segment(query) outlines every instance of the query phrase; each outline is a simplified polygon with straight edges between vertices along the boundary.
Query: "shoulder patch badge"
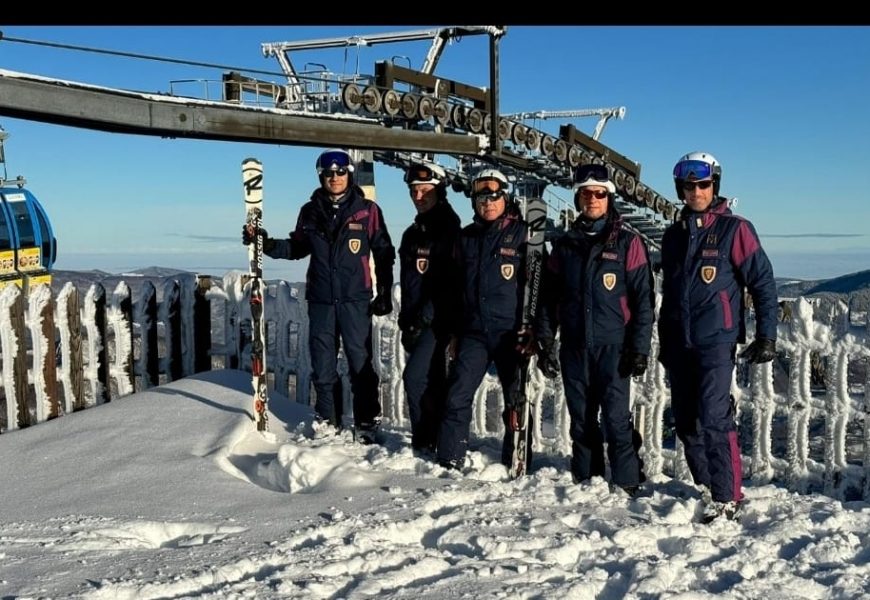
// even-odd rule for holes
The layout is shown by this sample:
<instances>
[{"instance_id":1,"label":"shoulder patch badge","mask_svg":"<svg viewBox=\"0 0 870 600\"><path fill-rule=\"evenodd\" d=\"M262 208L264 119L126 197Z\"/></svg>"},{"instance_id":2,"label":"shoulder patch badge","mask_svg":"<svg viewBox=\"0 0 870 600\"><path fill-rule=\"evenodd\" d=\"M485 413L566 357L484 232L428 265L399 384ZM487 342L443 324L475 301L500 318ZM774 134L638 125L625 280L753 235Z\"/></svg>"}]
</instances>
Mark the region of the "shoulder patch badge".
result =
<instances>
[{"instance_id":1,"label":"shoulder patch badge","mask_svg":"<svg viewBox=\"0 0 870 600\"><path fill-rule=\"evenodd\" d=\"M513 264L502 264L500 268L501 275L505 280L509 280L513 277L515 272L515 268Z\"/></svg>"},{"instance_id":2,"label":"shoulder patch badge","mask_svg":"<svg viewBox=\"0 0 870 600\"><path fill-rule=\"evenodd\" d=\"M356 238L348 240L348 246L350 250L353 254L357 254L361 248L361 240Z\"/></svg>"},{"instance_id":3,"label":"shoulder patch badge","mask_svg":"<svg viewBox=\"0 0 870 600\"><path fill-rule=\"evenodd\" d=\"M416 261L416 268L419 274L424 274L428 270L429 262L428 258L418 258Z\"/></svg>"},{"instance_id":4,"label":"shoulder patch badge","mask_svg":"<svg viewBox=\"0 0 870 600\"><path fill-rule=\"evenodd\" d=\"M702 266L700 272L701 278L704 283L709 284L713 282L716 276L717 270L716 266Z\"/></svg>"},{"instance_id":5,"label":"shoulder patch badge","mask_svg":"<svg viewBox=\"0 0 870 600\"><path fill-rule=\"evenodd\" d=\"M602 279L604 287L609 291L613 290L616 284L617 279L615 273L604 273Z\"/></svg>"}]
</instances>

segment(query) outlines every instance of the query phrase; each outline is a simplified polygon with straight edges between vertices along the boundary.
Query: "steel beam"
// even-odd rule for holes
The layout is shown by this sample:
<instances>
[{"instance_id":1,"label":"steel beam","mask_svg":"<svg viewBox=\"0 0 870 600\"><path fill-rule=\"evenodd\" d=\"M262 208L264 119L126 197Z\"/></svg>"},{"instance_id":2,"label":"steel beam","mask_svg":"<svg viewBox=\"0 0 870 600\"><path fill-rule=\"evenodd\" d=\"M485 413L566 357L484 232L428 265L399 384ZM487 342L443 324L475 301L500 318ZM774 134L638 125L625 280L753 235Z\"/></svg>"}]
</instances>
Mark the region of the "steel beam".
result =
<instances>
[{"instance_id":1,"label":"steel beam","mask_svg":"<svg viewBox=\"0 0 870 600\"><path fill-rule=\"evenodd\" d=\"M481 136L466 134L448 134L386 127L378 121L361 117L302 114L282 109L255 107L127 91L0 70L0 115L103 131L166 137L309 146L333 146L351 148L397 150L458 155L480 155L486 142Z\"/></svg>"}]
</instances>

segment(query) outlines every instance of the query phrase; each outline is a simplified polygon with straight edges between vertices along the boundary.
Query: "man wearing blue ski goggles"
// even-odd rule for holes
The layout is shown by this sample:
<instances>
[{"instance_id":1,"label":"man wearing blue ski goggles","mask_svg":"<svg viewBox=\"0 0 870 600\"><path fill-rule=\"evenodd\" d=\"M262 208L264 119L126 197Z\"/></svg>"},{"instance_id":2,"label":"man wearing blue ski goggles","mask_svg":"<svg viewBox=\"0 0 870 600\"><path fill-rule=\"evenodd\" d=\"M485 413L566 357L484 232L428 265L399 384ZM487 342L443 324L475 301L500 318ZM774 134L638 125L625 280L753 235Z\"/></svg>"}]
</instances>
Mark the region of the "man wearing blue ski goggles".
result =
<instances>
[{"instance_id":1,"label":"man wearing blue ski goggles","mask_svg":"<svg viewBox=\"0 0 870 600\"><path fill-rule=\"evenodd\" d=\"M713 166L707 162L696 160L687 160L676 163L673 173L674 179L689 180L687 179L700 180L711 179L713 176Z\"/></svg>"}]
</instances>

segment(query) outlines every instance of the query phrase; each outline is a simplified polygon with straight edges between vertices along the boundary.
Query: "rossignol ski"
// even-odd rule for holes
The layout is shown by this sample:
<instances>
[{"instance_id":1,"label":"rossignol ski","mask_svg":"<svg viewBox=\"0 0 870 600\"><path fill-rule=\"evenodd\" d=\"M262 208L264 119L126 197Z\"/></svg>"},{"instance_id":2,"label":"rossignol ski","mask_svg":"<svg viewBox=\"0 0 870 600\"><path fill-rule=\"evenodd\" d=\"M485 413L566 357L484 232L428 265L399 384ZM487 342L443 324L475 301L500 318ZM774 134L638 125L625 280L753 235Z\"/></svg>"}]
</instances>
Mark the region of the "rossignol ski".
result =
<instances>
[{"instance_id":1,"label":"rossignol ski","mask_svg":"<svg viewBox=\"0 0 870 600\"><path fill-rule=\"evenodd\" d=\"M525 219L528 225L528 237L526 253L526 279L523 297L521 331L530 331L533 327L538 308L538 300L543 267L547 206L544 200L537 198L527 198ZM527 473L531 435L529 424L533 399L530 394L529 385L529 358L522 358L513 386L512 395L513 405L509 410L509 424L513 433L512 454L508 469L510 478L515 479Z\"/></svg>"},{"instance_id":2,"label":"rossignol ski","mask_svg":"<svg viewBox=\"0 0 870 600\"><path fill-rule=\"evenodd\" d=\"M258 159L248 158L242 162L242 174L247 225L253 227L255 234L252 242L248 247L250 282L250 308L252 320L251 347L251 366L253 393L253 418L258 431L266 431L268 427L268 397L265 354L265 323L263 311L264 301L262 273L263 255L262 213L263 191L262 183L263 179L262 164Z\"/></svg>"}]
</instances>

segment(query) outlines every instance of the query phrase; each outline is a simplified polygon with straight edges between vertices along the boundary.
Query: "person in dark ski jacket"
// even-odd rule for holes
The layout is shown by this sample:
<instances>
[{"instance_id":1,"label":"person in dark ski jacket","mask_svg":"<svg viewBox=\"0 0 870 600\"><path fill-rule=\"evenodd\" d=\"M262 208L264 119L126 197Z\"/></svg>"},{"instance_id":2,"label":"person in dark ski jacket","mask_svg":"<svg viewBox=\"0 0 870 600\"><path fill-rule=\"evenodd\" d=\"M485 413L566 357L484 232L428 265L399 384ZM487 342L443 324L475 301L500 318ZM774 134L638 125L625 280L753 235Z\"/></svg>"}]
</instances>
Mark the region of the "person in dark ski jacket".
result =
<instances>
[{"instance_id":1,"label":"person in dark ski jacket","mask_svg":"<svg viewBox=\"0 0 870 600\"><path fill-rule=\"evenodd\" d=\"M630 377L643 375L647 367L654 316L654 292L651 267L646 247L640 236L624 228L614 202L615 187L604 164L580 165L575 172L575 206L579 213L570 230L556 242L547 264L546 276L550 280L546 314L551 316L549 327L561 326L560 360L565 393L571 421L572 454L571 471L576 482L605 474L604 447L605 439L613 484L634 496L644 478L638 451L642 441L632 422L629 391ZM599 408L605 436L599 425Z\"/></svg>"},{"instance_id":2,"label":"person in dark ski jacket","mask_svg":"<svg viewBox=\"0 0 870 600\"><path fill-rule=\"evenodd\" d=\"M659 359L669 372L673 412L677 434L684 446L686 458L695 483L706 488L711 498L706 502L704 520L711 520L721 515L734 519L743 499L741 456L736 430L734 402L730 390L735 361L736 344L745 342L745 289L752 298L756 322L756 338L741 355L751 363L769 362L775 357L778 302L773 270L752 223L731 213L726 198L719 196L721 165L710 153L694 152L683 156L676 164L673 174L678 195L686 204L675 223L666 230L662 240L663 295L659 321L660 353Z\"/></svg>"},{"instance_id":3,"label":"person in dark ski jacket","mask_svg":"<svg viewBox=\"0 0 870 600\"><path fill-rule=\"evenodd\" d=\"M399 250L400 264L401 304L398 321L402 346L409 353L402 379L408 403L412 435L412 448L433 453L446 399L447 348L461 310L462 279L453 252L460 233L460 220L448 201L446 172L436 164L413 164L408 170L405 177L411 199L417 211L414 223L404 231Z\"/></svg>"},{"instance_id":4,"label":"person in dark ski jacket","mask_svg":"<svg viewBox=\"0 0 870 600\"><path fill-rule=\"evenodd\" d=\"M475 214L473 223L462 229L457 249L457 254L463 280L463 309L458 331L459 338L456 356L448 380L447 402L438 437L437 458L439 464L450 469L463 468L469 441L473 399L489 365L494 362L503 391L506 408L513 405L512 389L520 362L531 345L524 340L528 332L521 332L525 267L528 227L509 195L507 178L500 170L486 169L477 174L471 185L472 204ZM510 464L512 436L508 423L508 410L503 415L506 429L501 460L506 466ZM556 374L551 360L545 364L539 363L543 372L550 365L550 374Z\"/></svg>"},{"instance_id":5,"label":"person in dark ski jacket","mask_svg":"<svg viewBox=\"0 0 870 600\"><path fill-rule=\"evenodd\" d=\"M315 430L328 432L342 427L342 393L337 368L337 358L341 341L349 367L355 428L361 442L375 442L381 416L381 408L378 396L379 380L372 363L371 315L384 316L392 311L391 293L395 253L380 207L365 197L363 191L353 183L354 165L348 152L338 149L324 151L317 159L316 170L321 184L300 210L295 230L285 239L270 238L263 229L264 253L270 257L295 260L310 257L306 279L306 294L309 322L309 344L316 395L315 412ZM369 261L370 252L374 259L376 295L372 301L372 279ZM243 226L243 242L249 244L254 232Z\"/></svg>"}]
</instances>

